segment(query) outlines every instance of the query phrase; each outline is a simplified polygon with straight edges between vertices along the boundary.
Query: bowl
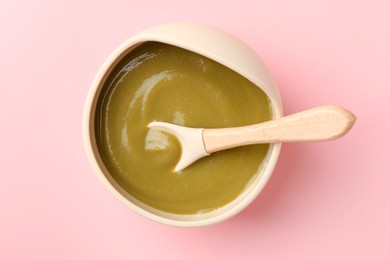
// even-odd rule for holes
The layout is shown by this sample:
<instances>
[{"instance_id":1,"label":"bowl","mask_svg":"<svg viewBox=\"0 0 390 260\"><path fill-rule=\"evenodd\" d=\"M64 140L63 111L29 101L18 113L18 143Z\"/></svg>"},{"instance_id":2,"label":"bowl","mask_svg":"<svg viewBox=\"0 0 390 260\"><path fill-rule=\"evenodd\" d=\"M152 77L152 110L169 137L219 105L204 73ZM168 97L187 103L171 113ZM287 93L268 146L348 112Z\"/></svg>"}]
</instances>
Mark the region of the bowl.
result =
<instances>
[{"instance_id":1,"label":"bowl","mask_svg":"<svg viewBox=\"0 0 390 260\"><path fill-rule=\"evenodd\" d=\"M240 195L230 203L216 210L207 213L187 215L169 213L155 209L139 201L123 189L114 179L105 166L99 152L95 132L95 117L99 96L105 82L113 69L128 53L141 44L147 42L159 42L179 47L197 53L213 60L227 67L243 76L260 88L267 94L270 101L274 119L281 117L283 113L279 92L266 66L259 56L250 48L238 39L230 34L219 29L205 25L190 23L169 23L156 26L134 35L115 50L103 64L96 76L89 91L85 106L83 121L83 137L88 158L94 170L106 187L124 204L135 212L154 221L164 224L179 227L195 227L213 224L226 220L239 213L254 200L266 185L278 160L281 144L272 144L262 165Z\"/></svg>"}]
</instances>

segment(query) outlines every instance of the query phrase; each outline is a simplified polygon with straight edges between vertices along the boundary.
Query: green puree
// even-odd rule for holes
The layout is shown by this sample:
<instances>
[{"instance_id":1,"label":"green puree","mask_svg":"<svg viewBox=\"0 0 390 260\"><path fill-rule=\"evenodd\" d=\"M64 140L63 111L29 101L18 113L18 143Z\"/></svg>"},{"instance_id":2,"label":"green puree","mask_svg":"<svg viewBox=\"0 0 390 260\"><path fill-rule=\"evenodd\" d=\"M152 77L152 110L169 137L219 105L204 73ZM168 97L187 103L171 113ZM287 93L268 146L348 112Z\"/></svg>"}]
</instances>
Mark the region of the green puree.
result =
<instances>
[{"instance_id":1,"label":"green puree","mask_svg":"<svg viewBox=\"0 0 390 260\"><path fill-rule=\"evenodd\" d=\"M172 136L154 129L150 131L147 125L153 121L163 121L191 127L203 127L207 128L239 126L257 123L271 119L270 103L265 93L245 78L220 64L198 54L176 47L160 43L150 42L136 48L117 65L107 80L99 101L96 125L97 140L101 156L106 166L118 184L141 202L163 211L180 214L193 214L210 211L222 207L236 198L258 169L268 150L269 145L255 145L231 149L213 154L201 159L179 173L172 172L181 154L181 147L177 140Z\"/></svg>"}]
</instances>

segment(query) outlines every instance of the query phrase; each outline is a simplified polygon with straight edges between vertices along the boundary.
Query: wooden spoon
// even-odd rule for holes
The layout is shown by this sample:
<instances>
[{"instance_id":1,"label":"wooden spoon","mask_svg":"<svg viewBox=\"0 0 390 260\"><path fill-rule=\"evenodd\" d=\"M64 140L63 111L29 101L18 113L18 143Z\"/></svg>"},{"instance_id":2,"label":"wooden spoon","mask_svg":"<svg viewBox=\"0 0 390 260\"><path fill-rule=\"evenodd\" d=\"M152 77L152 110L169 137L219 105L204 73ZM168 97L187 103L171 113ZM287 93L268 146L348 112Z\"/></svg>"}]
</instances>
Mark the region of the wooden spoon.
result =
<instances>
[{"instance_id":1,"label":"wooden spoon","mask_svg":"<svg viewBox=\"0 0 390 260\"><path fill-rule=\"evenodd\" d=\"M257 124L238 127L209 129L199 128L190 128L164 122L151 122L148 127L156 127L173 134L177 137L181 144L182 148L182 152L180 160L175 168L175 172L179 172L197 160L212 153L223 150L235 147L254 144L270 143L291 142L323 141L336 139L346 134L352 127L357 118L351 112L341 107L335 106L321 106L277 119Z\"/></svg>"}]
</instances>

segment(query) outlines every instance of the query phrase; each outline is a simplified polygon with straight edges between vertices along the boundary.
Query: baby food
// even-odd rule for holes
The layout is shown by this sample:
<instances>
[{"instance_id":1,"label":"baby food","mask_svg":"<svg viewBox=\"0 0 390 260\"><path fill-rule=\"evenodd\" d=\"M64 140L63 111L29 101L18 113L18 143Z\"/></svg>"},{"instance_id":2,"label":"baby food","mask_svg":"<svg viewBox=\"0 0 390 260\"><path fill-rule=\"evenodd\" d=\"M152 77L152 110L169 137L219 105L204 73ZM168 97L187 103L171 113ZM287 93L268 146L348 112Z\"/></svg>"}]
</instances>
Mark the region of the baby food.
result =
<instances>
[{"instance_id":1,"label":"baby food","mask_svg":"<svg viewBox=\"0 0 390 260\"><path fill-rule=\"evenodd\" d=\"M257 123L271 119L272 113L269 100L264 92L258 87L242 76L228 68L206 57L178 47L156 42L148 42L137 47L124 57L107 78L97 106L95 131L100 155L107 169L118 184L131 195L143 203L162 211L179 214L194 214L208 212L224 206L236 198L243 190L246 185L257 172L269 149L269 145L254 145L236 148L216 153L201 159L179 173L172 171L180 158L181 148L179 142L172 135L153 129L149 129L147 125L153 121L163 121L191 127L203 127L207 128L240 126Z\"/></svg>"}]
</instances>

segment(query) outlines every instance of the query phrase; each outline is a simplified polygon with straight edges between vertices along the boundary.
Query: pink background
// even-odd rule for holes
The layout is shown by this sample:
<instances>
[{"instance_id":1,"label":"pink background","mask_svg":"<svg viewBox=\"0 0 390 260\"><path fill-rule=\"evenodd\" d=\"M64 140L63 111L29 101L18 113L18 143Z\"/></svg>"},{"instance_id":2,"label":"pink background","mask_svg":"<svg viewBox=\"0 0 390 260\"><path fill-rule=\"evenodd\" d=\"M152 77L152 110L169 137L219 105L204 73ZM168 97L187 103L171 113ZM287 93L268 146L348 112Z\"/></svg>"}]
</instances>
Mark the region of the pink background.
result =
<instances>
[{"instance_id":1,"label":"pink background","mask_svg":"<svg viewBox=\"0 0 390 260\"><path fill-rule=\"evenodd\" d=\"M390 259L390 121L389 116L390 84L390 6L388 0L313 0L205 1L166 0L162 1L44 1L0 0L0 55L1 91L0 114L0 259ZM82 110L89 86L103 61L119 44L135 33L150 26L169 21L195 21L217 26L239 37L263 57L279 85L287 114L318 105L335 104L344 106L357 114L358 122L344 139L327 143L284 144L276 170L265 190L243 213L223 223L208 227L192 229L180 229L161 225L143 218L129 210L113 197L92 172L84 151L81 132Z\"/></svg>"}]
</instances>

